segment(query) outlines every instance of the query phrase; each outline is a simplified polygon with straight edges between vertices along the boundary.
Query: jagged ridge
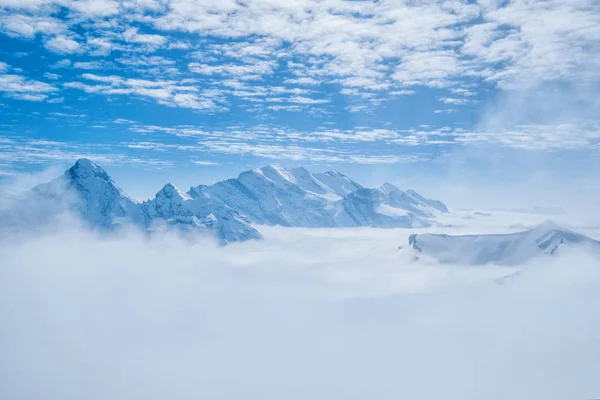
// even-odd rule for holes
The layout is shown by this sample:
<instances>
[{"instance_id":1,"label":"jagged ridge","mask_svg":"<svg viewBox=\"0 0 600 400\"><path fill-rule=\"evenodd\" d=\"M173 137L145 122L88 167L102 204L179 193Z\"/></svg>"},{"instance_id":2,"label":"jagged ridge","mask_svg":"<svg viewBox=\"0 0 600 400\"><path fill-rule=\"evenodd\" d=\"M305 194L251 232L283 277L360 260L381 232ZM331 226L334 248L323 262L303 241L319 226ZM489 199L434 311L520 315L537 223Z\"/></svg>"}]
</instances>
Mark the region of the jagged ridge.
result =
<instances>
[{"instance_id":1,"label":"jagged ridge","mask_svg":"<svg viewBox=\"0 0 600 400\"><path fill-rule=\"evenodd\" d=\"M294 227L350 227L354 226L401 227L429 226L431 217L440 212L447 212L447 208L441 202L424 198L413 191L403 191L388 183L376 189L367 189L344 175L335 171L313 174L303 168L286 169L275 166L268 166L241 173L237 178L223 181L210 186L202 185L191 187L188 192L183 192L170 183L166 185L150 200L140 203L129 197L114 182L105 170L87 159L80 159L60 177L48 183L37 186L29 193L39 199L52 199L60 209L73 211L92 227L105 230L113 230L125 225L136 226L147 231L175 229L215 231L222 243L262 238L260 234L251 224L280 225Z\"/></svg>"}]
</instances>

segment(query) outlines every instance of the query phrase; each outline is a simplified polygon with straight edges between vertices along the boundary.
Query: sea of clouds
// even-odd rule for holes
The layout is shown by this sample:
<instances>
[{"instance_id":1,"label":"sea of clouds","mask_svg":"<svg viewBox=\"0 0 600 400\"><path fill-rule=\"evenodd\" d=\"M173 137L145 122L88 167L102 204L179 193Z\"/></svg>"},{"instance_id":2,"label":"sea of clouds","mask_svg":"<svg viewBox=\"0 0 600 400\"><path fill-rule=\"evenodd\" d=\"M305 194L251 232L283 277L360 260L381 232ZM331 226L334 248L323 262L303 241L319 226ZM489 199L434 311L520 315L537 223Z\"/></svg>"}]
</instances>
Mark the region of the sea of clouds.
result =
<instances>
[{"instance_id":1,"label":"sea of clouds","mask_svg":"<svg viewBox=\"0 0 600 400\"><path fill-rule=\"evenodd\" d=\"M266 240L219 247L212 240L163 236L150 239L132 232L107 237L72 225L67 228L6 238L0 242L0 399L83 399L387 399L590 399L600 397L600 260L577 250L516 268L446 265L417 261L403 248L410 230L356 229L303 229L260 227Z\"/></svg>"}]
</instances>

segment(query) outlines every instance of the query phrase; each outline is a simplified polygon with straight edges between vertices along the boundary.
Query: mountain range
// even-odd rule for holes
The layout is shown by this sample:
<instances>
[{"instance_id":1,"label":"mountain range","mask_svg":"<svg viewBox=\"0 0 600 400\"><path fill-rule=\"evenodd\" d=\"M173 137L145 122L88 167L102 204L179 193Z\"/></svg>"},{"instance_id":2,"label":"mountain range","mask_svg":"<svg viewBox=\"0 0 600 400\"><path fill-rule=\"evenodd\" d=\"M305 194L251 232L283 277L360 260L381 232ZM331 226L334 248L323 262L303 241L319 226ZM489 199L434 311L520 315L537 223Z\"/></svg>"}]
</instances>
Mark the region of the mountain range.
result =
<instances>
[{"instance_id":1,"label":"mountain range","mask_svg":"<svg viewBox=\"0 0 600 400\"><path fill-rule=\"evenodd\" d=\"M487 264L510 265L518 265L526 262L533 258L544 255L555 255L567 248L575 246L587 248L600 254L600 242L586 236L564 228L551 221L546 221L533 228L520 232L504 234L458 235L432 234L414 234L409 236L409 246L418 253L427 255L442 263L449 263L463 265L482 265Z\"/></svg>"},{"instance_id":2,"label":"mountain range","mask_svg":"<svg viewBox=\"0 0 600 400\"><path fill-rule=\"evenodd\" d=\"M244 172L236 178L222 181L212 185L197 185L184 192L168 182L151 200L139 202L128 196L113 180L104 169L87 159L80 159L61 176L47 183L36 186L19 200L20 215L11 220L28 220L30 224L39 223L60 212L68 212L79 216L86 224L95 229L110 231L126 226L134 226L148 232L176 229L215 233L222 244L261 238L256 225L278 225L290 227L353 227L366 226L392 228L397 227L409 228L431 226L435 215L449 211L441 201L428 199L411 190L404 191L388 183L376 188L366 188L339 172L311 173L304 168L287 169L275 166L269 166Z\"/></svg>"}]
</instances>

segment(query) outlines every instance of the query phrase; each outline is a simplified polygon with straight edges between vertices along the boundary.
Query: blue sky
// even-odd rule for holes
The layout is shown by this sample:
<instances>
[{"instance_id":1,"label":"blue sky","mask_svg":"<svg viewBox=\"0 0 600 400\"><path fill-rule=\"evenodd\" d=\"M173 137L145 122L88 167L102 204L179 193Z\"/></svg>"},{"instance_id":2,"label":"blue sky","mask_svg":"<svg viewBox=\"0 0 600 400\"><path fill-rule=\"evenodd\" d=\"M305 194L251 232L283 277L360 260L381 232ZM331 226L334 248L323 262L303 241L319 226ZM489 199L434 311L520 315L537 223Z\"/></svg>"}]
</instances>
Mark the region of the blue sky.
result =
<instances>
[{"instance_id":1,"label":"blue sky","mask_svg":"<svg viewBox=\"0 0 600 400\"><path fill-rule=\"evenodd\" d=\"M5 183L50 167L62 167L85 155L108 169L120 185L137 197L149 197L168 180L184 187L230 177L243 170L268 164L303 165L313 170L338 169L369 185L388 180L413 186L420 181L460 184L538 179L541 171L568 181L597 169L600 150L600 107L597 94L600 66L600 5L594 0L433 1L251 0L107 0L0 0L0 180Z\"/></svg>"}]
</instances>

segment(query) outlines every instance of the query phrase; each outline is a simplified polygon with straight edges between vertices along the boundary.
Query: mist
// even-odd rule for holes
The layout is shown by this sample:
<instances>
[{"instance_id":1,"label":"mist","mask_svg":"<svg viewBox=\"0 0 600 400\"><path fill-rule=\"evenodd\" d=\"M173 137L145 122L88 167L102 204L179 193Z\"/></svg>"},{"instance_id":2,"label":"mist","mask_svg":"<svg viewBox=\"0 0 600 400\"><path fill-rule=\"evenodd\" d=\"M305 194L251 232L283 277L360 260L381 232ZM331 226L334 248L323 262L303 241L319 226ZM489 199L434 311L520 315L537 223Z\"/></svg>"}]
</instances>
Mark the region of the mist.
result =
<instances>
[{"instance_id":1,"label":"mist","mask_svg":"<svg viewBox=\"0 0 600 400\"><path fill-rule=\"evenodd\" d=\"M367 398L458 399L592 399L600 394L600 312L600 262L591 256L576 250L554 258L546 258L518 268L458 266L416 262L397 249L412 231L400 229L323 229L261 228L266 240L220 247L207 238L193 239L169 235L151 239L128 231L109 238L75 227L3 240L0 246L0 399L198 399L363 399Z\"/></svg>"}]
</instances>

